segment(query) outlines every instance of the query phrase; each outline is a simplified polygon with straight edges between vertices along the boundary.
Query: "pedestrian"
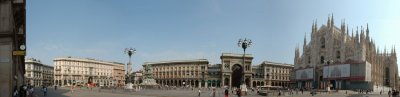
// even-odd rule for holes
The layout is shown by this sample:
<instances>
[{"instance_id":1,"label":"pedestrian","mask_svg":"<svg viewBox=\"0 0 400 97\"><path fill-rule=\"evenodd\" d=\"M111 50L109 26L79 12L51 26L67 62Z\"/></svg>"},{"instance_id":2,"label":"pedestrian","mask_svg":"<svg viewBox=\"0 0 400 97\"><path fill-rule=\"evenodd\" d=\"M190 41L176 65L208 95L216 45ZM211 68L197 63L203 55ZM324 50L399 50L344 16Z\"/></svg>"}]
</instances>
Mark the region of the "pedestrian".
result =
<instances>
[{"instance_id":1,"label":"pedestrian","mask_svg":"<svg viewBox=\"0 0 400 97\"><path fill-rule=\"evenodd\" d=\"M24 90L25 85L21 85L23 86L20 86L20 88L18 92L20 97L27 97L25 96L26 90L25 92L26 88Z\"/></svg>"},{"instance_id":2,"label":"pedestrian","mask_svg":"<svg viewBox=\"0 0 400 97\"><path fill-rule=\"evenodd\" d=\"M382 93L382 89L380 92L380 96Z\"/></svg>"},{"instance_id":3,"label":"pedestrian","mask_svg":"<svg viewBox=\"0 0 400 97\"><path fill-rule=\"evenodd\" d=\"M70 88L71 94L73 93L73 88L72 84Z\"/></svg>"},{"instance_id":4,"label":"pedestrian","mask_svg":"<svg viewBox=\"0 0 400 97\"><path fill-rule=\"evenodd\" d=\"M18 93L17 86L14 87L13 97L18 97Z\"/></svg>"},{"instance_id":5,"label":"pedestrian","mask_svg":"<svg viewBox=\"0 0 400 97\"><path fill-rule=\"evenodd\" d=\"M226 87L225 92L225 97L228 97L229 93L228 89Z\"/></svg>"},{"instance_id":6,"label":"pedestrian","mask_svg":"<svg viewBox=\"0 0 400 97\"><path fill-rule=\"evenodd\" d=\"M241 97L241 92L242 94L241 89L237 89L237 93L238 97Z\"/></svg>"},{"instance_id":7,"label":"pedestrian","mask_svg":"<svg viewBox=\"0 0 400 97\"><path fill-rule=\"evenodd\" d=\"M198 97L200 97L201 91L199 87L198 92Z\"/></svg>"},{"instance_id":8,"label":"pedestrian","mask_svg":"<svg viewBox=\"0 0 400 97\"><path fill-rule=\"evenodd\" d=\"M57 90L57 85L55 85L55 90Z\"/></svg>"},{"instance_id":9,"label":"pedestrian","mask_svg":"<svg viewBox=\"0 0 400 97\"><path fill-rule=\"evenodd\" d=\"M24 84L23 87L23 91L21 92L24 92L20 94L24 94L21 96L26 97L29 93L28 92L28 88L26 84Z\"/></svg>"},{"instance_id":10,"label":"pedestrian","mask_svg":"<svg viewBox=\"0 0 400 97\"><path fill-rule=\"evenodd\" d=\"M216 88L213 88L212 91L212 97L216 97Z\"/></svg>"},{"instance_id":11,"label":"pedestrian","mask_svg":"<svg viewBox=\"0 0 400 97\"><path fill-rule=\"evenodd\" d=\"M47 88L45 87L43 88L44 96L47 96Z\"/></svg>"},{"instance_id":12,"label":"pedestrian","mask_svg":"<svg viewBox=\"0 0 400 97\"><path fill-rule=\"evenodd\" d=\"M392 94L390 89L388 92L389 97L391 97L391 93Z\"/></svg>"},{"instance_id":13,"label":"pedestrian","mask_svg":"<svg viewBox=\"0 0 400 97\"><path fill-rule=\"evenodd\" d=\"M293 89L290 89L290 94L293 95L294 93L293 94Z\"/></svg>"},{"instance_id":14,"label":"pedestrian","mask_svg":"<svg viewBox=\"0 0 400 97\"><path fill-rule=\"evenodd\" d=\"M281 96L281 90L279 90L278 95L279 96Z\"/></svg>"},{"instance_id":15,"label":"pedestrian","mask_svg":"<svg viewBox=\"0 0 400 97\"><path fill-rule=\"evenodd\" d=\"M305 89L301 88L301 92L303 95L304 90Z\"/></svg>"},{"instance_id":16,"label":"pedestrian","mask_svg":"<svg viewBox=\"0 0 400 97\"><path fill-rule=\"evenodd\" d=\"M33 97L34 91L34 87L32 86L30 86L30 97Z\"/></svg>"}]
</instances>

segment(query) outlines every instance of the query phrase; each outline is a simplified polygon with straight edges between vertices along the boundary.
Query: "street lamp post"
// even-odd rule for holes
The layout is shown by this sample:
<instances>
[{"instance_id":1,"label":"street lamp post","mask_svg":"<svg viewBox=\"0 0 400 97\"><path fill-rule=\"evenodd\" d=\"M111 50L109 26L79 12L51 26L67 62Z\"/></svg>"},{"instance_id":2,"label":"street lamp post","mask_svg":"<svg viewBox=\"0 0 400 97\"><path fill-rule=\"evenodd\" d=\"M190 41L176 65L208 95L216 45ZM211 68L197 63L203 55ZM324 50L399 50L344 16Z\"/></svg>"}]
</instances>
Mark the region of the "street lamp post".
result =
<instances>
[{"instance_id":1,"label":"street lamp post","mask_svg":"<svg viewBox=\"0 0 400 97\"><path fill-rule=\"evenodd\" d=\"M72 82L72 78L71 67L68 67L68 69L70 77L70 85L72 86L73 85Z\"/></svg>"},{"instance_id":2,"label":"street lamp post","mask_svg":"<svg viewBox=\"0 0 400 97\"><path fill-rule=\"evenodd\" d=\"M129 82L125 83L130 85L129 88L133 88L131 87L131 83L132 85L130 75L132 67L131 68L132 65L131 60L131 56L136 53L136 49L132 48L127 49L129 48L125 48L124 52L126 53L124 54L128 54L129 58L129 62L128 62L126 70L127 70L127 78L129 78L125 80L129 80L127 81Z\"/></svg>"},{"instance_id":3,"label":"street lamp post","mask_svg":"<svg viewBox=\"0 0 400 97\"><path fill-rule=\"evenodd\" d=\"M243 42L242 39L239 39L238 44L238 46L243 48L244 53L243 54L243 65L242 69L243 67L242 73L242 77L243 77L240 81L243 86L246 86L245 81L244 83L245 79L245 71L244 73L245 69L247 69L245 63L245 54L246 48L251 47L252 43L252 42L250 39L248 43L248 41L246 38Z\"/></svg>"},{"instance_id":4,"label":"street lamp post","mask_svg":"<svg viewBox=\"0 0 400 97\"><path fill-rule=\"evenodd\" d=\"M332 62L333 64L333 60L324 60L324 63L327 64L328 68L327 77L330 77L330 66L329 66ZM329 79L328 78L329 83L328 88L329 86L329 89L331 84Z\"/></svg>"}]
</instances>

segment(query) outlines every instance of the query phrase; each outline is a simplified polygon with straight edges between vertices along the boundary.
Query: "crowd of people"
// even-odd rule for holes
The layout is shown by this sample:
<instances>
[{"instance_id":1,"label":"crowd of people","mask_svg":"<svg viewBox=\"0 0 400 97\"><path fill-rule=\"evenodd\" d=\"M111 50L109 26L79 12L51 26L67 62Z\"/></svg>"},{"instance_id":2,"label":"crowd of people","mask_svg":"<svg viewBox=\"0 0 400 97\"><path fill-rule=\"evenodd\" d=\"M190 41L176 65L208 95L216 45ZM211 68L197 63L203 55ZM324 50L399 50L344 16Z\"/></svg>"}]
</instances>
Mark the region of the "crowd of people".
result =
<instances>
[{"instance_id":1,"label":"crowd of people","mask_svg":"<svg viewBox=\"0 0 400 97\"><path fill-rule=\"evenodd\" d=\"M15 85L15 88L14 86L13 97L35 97L34 94L35 96L34 92L35 92L34 86L30 85L23 85L21 86L20 87L18 91L18 89ZM47 87L45 86L41 86L41 91L43 92L43 96L47 96Z\"/></svg>"}]
</instances>

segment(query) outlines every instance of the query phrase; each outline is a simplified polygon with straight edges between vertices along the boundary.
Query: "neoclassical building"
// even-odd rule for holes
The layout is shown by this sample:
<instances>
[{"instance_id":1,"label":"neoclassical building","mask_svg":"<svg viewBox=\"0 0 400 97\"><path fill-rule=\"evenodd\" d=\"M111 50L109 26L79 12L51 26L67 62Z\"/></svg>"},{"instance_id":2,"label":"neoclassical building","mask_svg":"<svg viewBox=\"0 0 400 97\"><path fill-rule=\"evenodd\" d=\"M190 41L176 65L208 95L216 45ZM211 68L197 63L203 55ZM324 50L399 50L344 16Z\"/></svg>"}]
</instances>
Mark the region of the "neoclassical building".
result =
<instances>
[{"instance_id":1,"label":"neoclassical building","mask_svg":"<svg viewBox=\"0 0 400 97\"><path fill-rule=\"evenodd\" d=\"M318 28L316 21L312 23L311 39L308 43L305 35L302 51L301 55L299 46L295 49L294 67L296 75L295 80L296 78L297 87L314 88L321 88L326 89L329 85L331 89L371 89L375 91L380 90L386 87L397 89L398 84L397 82L398 76L396 52L394 48L390 51L385 48L381 50L375 46L374 40L369 36L370 32L368 25L359 27L356 27L355 32L352 28L350 30L343 19L339 27L335 26L333 15L328 18L327 25L323 25Z\"/></svg>"},{"instance_id":2,"label":"neoclassical building","mask_svg":"<svg viewBox=\"0 0 400 97\"><path fill-rule=\"evenodd\" d=\"M261 65L253 66L253 87L269 85L274 86L290 87L291 82L292 83L290 78L290 74L294 67L292 64L274 63L276 62L274 62L265 61L260 64Z\"/></svg>"},{"instance_id":3,"label":"neoclassical building","mask_svg":"<svg viewBox=\"0 0 400 97\"><path fill-rule=\"evenodd\" d=\"M252 66L252 62L253 58L251 54L247 54L244 56L242 54L222 53L221 57L221 64L211 65L207 59L189 60L176 60L172 61L150 62L146 62L142 65L151 65L154 78L159 85L166 86L164 85L181 87L181 86L204 87L221 87L225 86L232 87L239 87L241 84L241 79L248 87L252 87L270 85L288 87L289 83L289 78L290 72L293 68L293 65L287 64L275 63L266 61L256 66ZM243 56L245 59L245 65L243 65Z\"/></svg>"},{"instance_id":4,"label":"neoclassical building","mask_svg":"<svg viewBox=\"0 0 400 97\"><path fill-rule=\"evenodd\" d=\"M41 62L40 61L33 58L28 58L30 59L25 60L25 80L27 81L28 85L31 85L37 87L44 85L42 86L49 86L53 85L53 80L54 80L53 76L54 76L53 70L53 66L46 65Z\"/></svg>"},{"instance_id":5,"label":"neoclassical building","mask_svg":"<svg viewBox=\"0 0 400 97\"><path fill-rule=\"evenodd\" d=\"M92 85L99 85L110 86L114 85L121 84L123 85L125 81L125 73L124 75L125 69L124 64L115 62L109 62L87 58L87 59L74 58L68 57L63 57L59 58L55 58L54 61L54 83L59 86L67 86L74 85L74 86L78 85L85 86L89 84Z\"/></svg>"},{"instance_id":6,"label":"neoclassical building","mask_svg":"<svg viewBox=\"0 0 400 97\"><path fill-rule=\"evenodd\" d=\"M115 64L113 67L113 83L116 83L122 85L125 83L125 66L121 63L117 63L119 64Z\"/></svg>"},{"instance_id":7,"label":"neoclassical building","mask_svg":"<svg viewBox=\"0 0 400 97\"><path fill-rule=\"evenodd\" d=\"M209 64L208 60L204 59L200 59L198 60L180 60L172 61L152 62L146 62L142 65L150 65L152 66L152 70L153 76L157 83L162 86L166 85L173 86L187 86L187 85L199 87L197 86L206 86L205 81L207 81L207 67Z\"/></svg>"}]
</instances>

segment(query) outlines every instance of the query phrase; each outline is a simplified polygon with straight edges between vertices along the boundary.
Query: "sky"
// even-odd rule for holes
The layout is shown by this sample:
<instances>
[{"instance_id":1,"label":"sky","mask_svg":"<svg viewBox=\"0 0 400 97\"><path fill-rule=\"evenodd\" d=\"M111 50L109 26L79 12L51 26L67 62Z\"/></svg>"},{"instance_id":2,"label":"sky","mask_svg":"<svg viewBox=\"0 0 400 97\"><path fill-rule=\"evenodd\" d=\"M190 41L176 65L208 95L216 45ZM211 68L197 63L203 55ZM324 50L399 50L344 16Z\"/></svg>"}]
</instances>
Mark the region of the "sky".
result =
<instances>
[{"instance_id":1,"label":"sky","mask_svg":"<svg viewBox=\"0 0 400 97\"><path fill-rule=\"evenodd\" d=\"M199 59L208 59L212 65L221 63L220 57L222 53L234 53L243 54L243 49L237 46L238 40L246 38L253 40L253 46L245 51L254 56L253 65L258 65L264 61L293 64L295 49L298 44L302 50L304 35L309 42L313 20L317 20L319 27L326 24L329 14L334 14L335 26L340 27L341 22L344 18L350 29L369 24L370 35L381 50L385 47L389 50L394 44L397 49L400 45L399 31L400 19L400 0L372 0L368 2L364 0L252 0L129 0L28 0L26 5L27 15L27 58L35 58L41 60L44 64L53 65L53 58L61 57L91 58L101 60L125 63L129 61L128 55L123 53L125 48L134 48L138 51L132 57L134 71L141 69L144 62L152 62L174 60Z\"/></svg>"}]
</instances>

